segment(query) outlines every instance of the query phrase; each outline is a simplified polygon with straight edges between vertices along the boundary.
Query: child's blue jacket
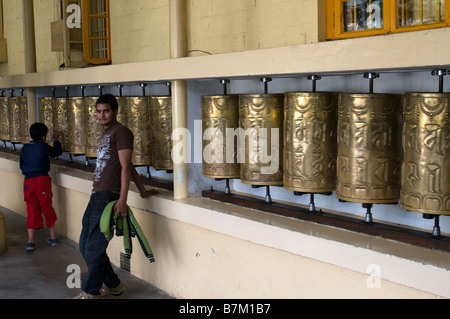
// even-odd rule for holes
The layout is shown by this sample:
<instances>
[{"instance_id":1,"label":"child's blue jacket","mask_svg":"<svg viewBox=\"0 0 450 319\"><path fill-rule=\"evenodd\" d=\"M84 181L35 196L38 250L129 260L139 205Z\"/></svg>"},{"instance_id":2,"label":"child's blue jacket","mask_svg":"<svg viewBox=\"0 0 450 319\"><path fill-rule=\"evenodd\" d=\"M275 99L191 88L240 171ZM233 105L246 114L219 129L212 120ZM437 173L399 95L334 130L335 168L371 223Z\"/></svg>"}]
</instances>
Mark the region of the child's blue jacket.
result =
<instances>
[{"instance_id":1,"label":"child's blue jacket","mask_svg":"<svg viewBox=\"0 0 450 319\"><path fill-rule=\"evenodd\" d=\"M49 157L59 157L62 153L62 149L60 141L55 141L53 147L48 144L44 142L31 141L29 144L25 144L22 148L20 154L20 168L25 176L25 179L42 176L47 176L50 169L50 162Z\"/></svg>"}]
</instances>

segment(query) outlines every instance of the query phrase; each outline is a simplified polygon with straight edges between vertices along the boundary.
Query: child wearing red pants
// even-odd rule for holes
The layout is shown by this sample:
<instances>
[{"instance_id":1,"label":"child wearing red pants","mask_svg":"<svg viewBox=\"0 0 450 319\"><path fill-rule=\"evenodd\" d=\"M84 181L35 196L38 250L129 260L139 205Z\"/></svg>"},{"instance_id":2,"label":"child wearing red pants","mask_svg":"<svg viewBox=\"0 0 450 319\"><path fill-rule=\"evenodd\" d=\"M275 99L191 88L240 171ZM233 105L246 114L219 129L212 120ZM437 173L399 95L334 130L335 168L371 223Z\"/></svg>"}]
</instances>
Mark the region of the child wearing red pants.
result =
<instances>
[{"instance_id":1,"label":"child wearing red pants","mask_svg":"<svg viewBox=\"0 0 450 319\"><path fill-rule=\"evenodd\" d=\"M57 243L54 230L54 225L57 219L55 211L52 205L52 188L51 179L48 173L50 169L50 162L49 157L56 157L62 155L62 149L61 144L58 140L60 134L55 130L53 134L54 143L53 147L46 143L48 129L46 125L42 123L34 123L30 128L30 134L32 141L28 144L24 145L20 153L20 168L25 177L24 184L24 197L27 207L27 228L28 238L26 246L26 251L33 251L35 247L34 234L35 229L40 229L44 227L42 215L44 216L46 225L49 229L50 235L47 242L54 247Z\"/></svg>"}]
</instances>

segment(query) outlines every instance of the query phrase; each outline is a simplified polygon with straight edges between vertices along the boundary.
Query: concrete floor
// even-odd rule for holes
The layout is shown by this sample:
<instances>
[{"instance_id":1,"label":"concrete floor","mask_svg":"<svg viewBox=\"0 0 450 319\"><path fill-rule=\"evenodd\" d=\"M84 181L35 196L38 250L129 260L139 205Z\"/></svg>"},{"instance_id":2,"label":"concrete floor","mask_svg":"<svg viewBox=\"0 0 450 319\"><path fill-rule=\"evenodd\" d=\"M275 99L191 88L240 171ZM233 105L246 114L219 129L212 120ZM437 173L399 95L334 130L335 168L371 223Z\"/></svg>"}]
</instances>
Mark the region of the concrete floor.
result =
<instances>
[{"instance_id":1,"label":"concrete floor","mask_svg":"<svg viewBox=\"0 0 450 319\"><path fill-rule=\"evenodd\" d=\"M83 273L85 269L85 264L76 243L70 240L58 237L60 243L54 247L47 244L48 230L44 229L35 232L36 248L33 252L26 252L25 245L27 240L26 227L26 218L13 212L0 208L1 212L5 218L7 238L7 252L0 255L0 299L59 299L72 298L82 291L76 288L68 288L67 283L68 278L74 272L67 272L67 267L72 264L79 265ZM128 272L119 268L115 268L116 272L124 285L126 291L119 297L108 296L103 299L174 299L171 295L133 276Z\"/></svg>"}]
</instances>

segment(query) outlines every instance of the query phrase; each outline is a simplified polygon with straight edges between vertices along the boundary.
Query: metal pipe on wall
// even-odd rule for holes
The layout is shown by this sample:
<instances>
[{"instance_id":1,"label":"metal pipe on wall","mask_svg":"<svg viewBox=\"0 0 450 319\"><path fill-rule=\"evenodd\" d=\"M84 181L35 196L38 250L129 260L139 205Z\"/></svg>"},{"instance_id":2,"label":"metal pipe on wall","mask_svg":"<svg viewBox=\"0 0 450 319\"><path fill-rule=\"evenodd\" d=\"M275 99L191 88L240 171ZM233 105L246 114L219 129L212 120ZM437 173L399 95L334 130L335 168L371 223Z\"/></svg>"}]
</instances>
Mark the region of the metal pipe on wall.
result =
<instances>
[{"instance_id":1,"label":"metal pipe on wall","mask_svg":"<svg viewBox=\"0 0 450 319\"><path fill-rule=\"evenodd\" d=\"M170 42L171 58L174 59L188 56L187 45L187 31L186 0L169 0L170 24ZM187 129L188 125L187 112L188 107L187 102L187 82L177 80L172 82L172 120L173 130L182 129ZM174 199L183 199L188 197L188 174L187 163L184 161L174 161L173 167L174 173ZM174 143L182 143L182 149L188 151L188 142L185 138L177 142L175 139Z\"/></svg>"},{"instance_id":2,"label":"metal pipe on wall","mask_svg":"<svg viewBox=\"0 0 450 319\"><path fill-rule=\"evenodd\" d=\"M24 45L25 67L25 73L37 73L36 53L35 38L34 15L33 0L22 0L23 18ZM28 88L27 91L28 115L28 123L33 123L37 121L37 115L36 88Z\"/></svg>"},{"instance_id":3,"label":"metal pipe on wall","mask_svg":"<svg viewBox=\"0 0 450 319\"><path fill-rule=\"evenodd\" d=\"M182 129L187 129L187 81L174 81L172 84L173 103L172 108L172 118L173 130ZM173 164L174 178L174 199L183 199L188 197L188 173L187 162L183 160L179 161L175 159ZM188 151L188 142L185 137L177 141L180 136L174 136L174 145L181 143L183 144L177 146L182 148L184 152Z\"/></svg>"}]
</instances>

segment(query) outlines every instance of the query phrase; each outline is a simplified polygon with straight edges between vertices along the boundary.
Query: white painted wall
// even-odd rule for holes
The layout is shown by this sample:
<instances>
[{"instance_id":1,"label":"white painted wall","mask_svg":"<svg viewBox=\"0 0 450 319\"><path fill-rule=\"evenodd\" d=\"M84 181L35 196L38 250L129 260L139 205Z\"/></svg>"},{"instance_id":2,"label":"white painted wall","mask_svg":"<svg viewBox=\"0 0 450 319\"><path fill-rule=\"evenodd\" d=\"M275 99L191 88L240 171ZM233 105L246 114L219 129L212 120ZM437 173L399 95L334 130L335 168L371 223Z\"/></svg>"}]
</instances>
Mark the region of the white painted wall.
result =
<instances>
[{"instance_id":1,"label":"white painted wall","mask_svg":"<svg viewBox=\"0 0 450 319\"><path fill-rule=\"evenodd\" d=\"M450 289L447 284L450 279L450 265L446 253L416 247L374 237L251 210L196 197L180 201L173 200L170 192L161 190L160 194L146 199L140 198L133 185L128 202L155 254L156 262L150 264L141 252L137 240L133 240L134 249L131 260L131 273L180 298L388 298L433 298L450 297ZM81 229L81 219L88 202L92 183L90 174L54 165L51 172L53 184L54 204L58 217L56 228L58 233L77 242ZM26 208L21 191L23 178L18 168L18 156L4 155L0 156L1 193L0 206L26 215ZM120 266L120 253L123 249L122 238L114 237L107 251L114 265Z\"/></svg>"}]
</instances>

